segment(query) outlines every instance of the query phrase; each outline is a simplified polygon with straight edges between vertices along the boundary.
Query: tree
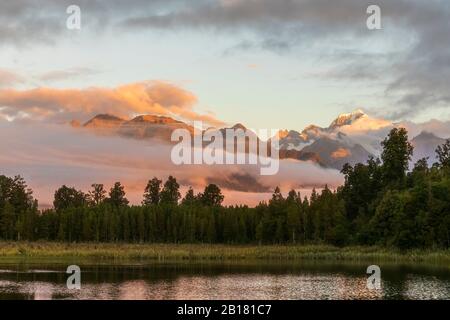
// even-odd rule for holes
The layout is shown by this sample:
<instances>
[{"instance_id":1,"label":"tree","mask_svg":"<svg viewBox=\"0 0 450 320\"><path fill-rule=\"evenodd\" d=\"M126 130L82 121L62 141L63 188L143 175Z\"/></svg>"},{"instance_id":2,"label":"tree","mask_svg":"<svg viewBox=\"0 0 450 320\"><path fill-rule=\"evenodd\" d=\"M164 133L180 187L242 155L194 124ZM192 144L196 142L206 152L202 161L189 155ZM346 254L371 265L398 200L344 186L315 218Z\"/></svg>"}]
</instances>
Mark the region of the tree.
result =
<instances>
[{"instance_id":1,"label":"tree","mask_svg":"<svg viewBox=\"0 0 450 320\"><path fill-rule=\"evenodd\" d=\"M217 185L213 184L208 184L210 185L206 186L203 193L199 195L202 203L207 206L221 206L222 203L224 199L224 197L222 194L221 190Z\"/></svg>"},{"instance_id":2,"label":"tree","mask_svg":"<svg viewBox=\"0 0 450 320\"><path fill-rule=\"evenodd\" d=\"M413 187L415 186L424 184L426 181L427 176L429 172L428 163L428 158L422 158L417 161L414 165L414 167L412 171L408 173L407 178L408 183L408 187Z\"/></svg>"},{"instance_id":3,"label":"tree","mask_svg":"<svg viewBox=\"0 0 450 320\"><path fill-rule=\"evenodd\" d=\"M161 203L168 204L176 205L181 197L181 195L179 191L179 187L180 187L176 180L173 176L169 176L167 181L165 183L162 191L161 192L161 200L160 198Z\"/></svg>"},{"instance_id":4,"label":"tree","mask_svg":"<svg viewBox=\"0 0 450 320\"><path fill-rule=\"evenodd\" d=\"M142 202L143 205L155 205L159 204L160 200L160 196L161 188L162 181L154 177L154 178L148 181L143 197L144 198Z\"/></svg>"},{"instance_id":5,"label":"tree","mask_svg":"<svg viewBox=\"0 0 450 320\"><path fill-rule=\"evenodd\" d=\"M128 205L129 201L128 200L125 196L124 186L122 186L120 182L116 182L112 188L110 189L108 201L111 204L117 207L124 206Z\"/></svg>"},{"instance_id":6,"label":"tree","mask_svg":"<svg viewBox=\"0 0 450 320\"><path fill-rule=\"evenodd\" d=\"M14 207L15 214L19 214L29 208L31 208L34 202L31 189L28 188L24 179L20 176L15 176L14 178L10 178L2 175L0 175L0 209L3 208L7 201Z\"/></svg>"},{"instance_id":7,"label":"tree","mask_svg":"<svg viewBox=\"0 0 450 320\"><path fill-rule=\"evenodd\" d=\"M297 204L301 202L301 198L300 193L292 189L291 192L290 190L286 199L287 203L290 204Z\"/></svg>"},{"instance_id":8,"label":"tree","mask_svg":"<svg viewBox=\"0 0 450 320\"><path fill-rule=\"evenodd\" d=\"M15 236L15 218L14 207L8 202L7 201L2 210L0 210L0 238L2 239L9 240L13 240Z\"/></svg>"},{"instance_id":9,"label":"tree","mask_svg":"<svg viewBox=\"0 0 450 320\"><path fill-rule=\"evenodd\" d=\"M437 147L436 152L438 160L438 163L441 168L445 168L449 169L450 167L450 139L447 139L445 143L444 144Z\"/></svg>"},{"instance_id":10,"label":"tree","mask_svg":"<svg viewBox=\"0 0 450 320\"><path fill-rule=\"evenodd\" d=\"M73 187L68 187L64 185L55 192L54 196L54 200L53 204L56 211L61 211L71 207L76 208L85 205L86 201L86 195L81 191L77 190Z\"/></svg>"},{"instance_id":11,"label":"tree","mask_svg":"<svg viewBox=\"0 0 450 320\"><path fill-rule=\"evenodd\" d=\"M385 186L401 187L404 181L409 162L413 153L413 147L408 140L407 132L405 128L393 128L390 132L387 138L382 141L383 150L381 156L382 162L383 182Z\"/></svg>"},{"instance_id":12,"label":"tree","mask_svg":"<svg viewBox=\"0 0 450 320\"><path fill-rule=\"evenodd\" d=\"M90 191L89 192L89 198L90 202L94 205L98 205L102 203L105 200L107 192L106 191L103 184L92 184L91 187L94 188Z\"/></svg>"},{"instance_id":13,"label":"tree","mask_svg":"<svg viewBox=\"0 0 450 320\"><path fill-rule=\"evenodd\" d=\"M277 186L275 189L273 195L272 193L272 197L271 202L274 203L280 203L284 201L284 199L279 187Z\"/></svg>"},{"instance_id":14,"label":"tree","mask_svg":"<svg viewBox=\"0 0 450 320\"><path fill-rule=\"evenodd\" d=\"M185 197L182 200L182 204L185 205L193 205L196 201L197 199L194 193L194 191L191 186L186 193Z\"/></svg>"}]
</instances>

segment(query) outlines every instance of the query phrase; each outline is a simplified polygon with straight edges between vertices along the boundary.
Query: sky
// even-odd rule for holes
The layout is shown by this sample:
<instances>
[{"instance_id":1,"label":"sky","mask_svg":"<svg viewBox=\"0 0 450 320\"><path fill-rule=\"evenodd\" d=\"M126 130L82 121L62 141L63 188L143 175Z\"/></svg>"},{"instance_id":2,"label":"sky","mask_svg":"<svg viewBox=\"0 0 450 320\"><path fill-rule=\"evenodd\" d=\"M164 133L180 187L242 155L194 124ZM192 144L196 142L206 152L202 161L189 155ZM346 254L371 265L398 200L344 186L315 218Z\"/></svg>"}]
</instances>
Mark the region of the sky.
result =
<instances>
[{"instance_id":1,"label":"sky","mask_svg":"<svg viewBox=\"0 0 450 320\"><path fill-rule=\"evenodd\" d=\"M35 104L49 103L49 97L35 96L30 90L45 88L53 90L86 90L92 88L113 89L149 81L168 84L192 95L190 105L180 107L191 110L191 117L174 112L175 116L189 120L196 118L192 113L211 116L212 124L241 122L252 128L285 128L299 130L312 123L326 127L337 114L361 108L368 113L394 120L426 121L433 118L450 119L448 85L450 81L450 3L446 1L376 1L381 10L382 30L369 30L366 25L368 1L355 0L326 1L322 0L212 0L94 1L18 0L0 3L0 97L15 91L18 101L0 99L4 113L10 119L23 109L23 93ZM70 30L66 28L67 8L72 3L81 8L81 30ZM76 114L72 112L55 118L79 117L83 122L92 113ZM133 114L156 112L151 108L126 111Z\"/></svg>"},{"instance_id":2,"label":"sky","mask_svg":"<svg viewBox=\"0 0 450 320\"><path fill-rule=\"evenodd\" d=\"M343 182L339 171L321 168L311 163L282 162L279 175L262 178L253 174L256 168L175 168L160 157L169 152L162 145L144 146L138 142L115 137L86 136L67 125L73 120L83 123L98 114L106 113L125 118L146 114L169 116L187 122L202 121L208 126L221 127L241 123L252 129L291 129L300 131L310 123L326 128L339 114L361 109L374 120L359 122L358 127L347 128L349 134L373 147L395 123L403 123L416 134L425 129L448 136L450 115L450 1L429 0L137 0L17 0L0 2L0 148L9 152L0 152L0 174L23 174L43 205L51 205L53 191L62 184L73 185L86 191L91 183L104 183L109 186L117 180L124 182L132 200L138 204L147 179L155 175L164 178L174 173L185 188L191 184L199 190L206 183L217 183L228 187L227 204L242 202L253 204L267 198L275 185L302 190L305 194L327 183L334 188ZM381 11L381 29L371 30L367 27L367 6L377 4ZM77 5L81 11L81 29L67 29L67 7Z\"/></svg>"}]
</instances>

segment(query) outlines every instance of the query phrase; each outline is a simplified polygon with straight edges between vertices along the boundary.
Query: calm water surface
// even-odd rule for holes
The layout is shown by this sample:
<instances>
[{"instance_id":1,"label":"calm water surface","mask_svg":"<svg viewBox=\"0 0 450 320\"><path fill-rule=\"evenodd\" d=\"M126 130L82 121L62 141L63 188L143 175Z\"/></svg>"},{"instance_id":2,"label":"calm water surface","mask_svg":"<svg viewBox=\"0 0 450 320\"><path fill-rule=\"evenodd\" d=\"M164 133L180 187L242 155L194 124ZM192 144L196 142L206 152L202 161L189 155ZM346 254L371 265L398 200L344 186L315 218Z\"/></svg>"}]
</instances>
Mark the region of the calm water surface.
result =
<instances>
[{"instance_id":1,"label":"calm water surface","mask_svg":"<svg viewBox=\"0 0 450 320\"><path fill-rule=\"evenodd\" d=\"M277 263L261 261L243 264L229 263L139 263L112 265L81 264L81 290L70 290L65 286L68 275L64 272L70 263L46 263L8 262L0 260L0 299L450 299L450 266L442 265L378 264L381 268L382 290L369 290L366 286L367 276L365 272L369 264L341 263Z\"/></svg>"}]
</instances>

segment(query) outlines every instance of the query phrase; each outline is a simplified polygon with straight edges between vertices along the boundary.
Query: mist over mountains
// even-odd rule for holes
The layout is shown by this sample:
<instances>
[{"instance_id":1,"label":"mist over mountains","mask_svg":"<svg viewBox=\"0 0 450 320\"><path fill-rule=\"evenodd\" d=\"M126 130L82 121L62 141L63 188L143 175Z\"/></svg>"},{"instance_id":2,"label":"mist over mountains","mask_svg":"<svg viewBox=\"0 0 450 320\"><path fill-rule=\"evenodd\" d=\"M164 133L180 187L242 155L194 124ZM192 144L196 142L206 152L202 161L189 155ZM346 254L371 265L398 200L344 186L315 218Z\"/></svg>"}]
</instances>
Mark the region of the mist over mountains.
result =
<instances>
[{"instance_id":1,"label":"mist over mountains","mask_svg":"<svg viewBox=\"0 0 450 320\"><path fill-rule=\"evenodd\" d=\"M278 144L280 159L291 159L302 162L309 161L322 167L340 170L345 163L354 164L360 162L364 163L370 156L377 157L380 153L382 140L392 127L406 127L410 133L409 137L415 149L413 161L423 158L428 158L430 165L435 161L435 150L437 146L445 142L446 138L450 137L450 123L435 120L422 124L415 124L406 122L394 123L386 120L373 118L369 116L360 109L350 113L341 114L326 127L320 127L313 124L306 127L302 130L287 129L279 130L278 134L270 138L267 143ZM99 114L78 127L89 130L98 134L119 136L139 140L155 140L171 145L171 135L174 129L187 129L192 135L196 134L193 125L165 116L143 115L127 120L108 114ZM238 123L230 128L248 130L243 124ZM223 133L226 128L208 129L209 130L219 130ZM256 136L255 132L250 131L246 134ZM434 127L436 134L432 132ZM244 149L248 152L248 146Z\"/></svg>"},{"instance_id":2,"label":"mist over mountains","mask_svg":"<svg viewBox=\"0 0 450 320\"><path fill-rule=\"evenodd\" d=\"M190 124L167 116L145 115L127 119L102 113L82 123L72 121L71 126L41 121L0 121L0 135L9 139L0 139L0 149L9 151L0 155L0 165L3 174L9 176L22 175L33 189L42 207L51 205L54 191L63 184L87 191L92 183L102 183L110 187L116 180L124 183L130 203L140 203L147 180L155 176L165 180L170 175L176 176L184 193L190 185L196 190L201 190L208 182L221 185L226 196L226 204L242 204L255 205L260 201L269 199L273 186L279 186L283 191L295 189L307 196L313 188L319 189L326 185L334 189L343 183L343 175L339 172L344 163L366 162L368 155L378 156L381 151L380 143L394 126L403 126L408 130L410 139L415 148L413 161L427 156L431 165L435 160L434 149L450 135L450 123L437 120L432 120L420 124L409 122L396 123L371 117L360 111L351 113L340 115L326 127L310 125L302 129L283 129L269 139L267 143L279 142L280 165L279 172L272 176L261 176L257 165L176 165L172 163L170 155L174 142L169 141L172 131L177 128L185 128L194 134L194 129ZM222 131L227 128L245 129L245 123L207 129Z\"/></svg>"}]
</instances>

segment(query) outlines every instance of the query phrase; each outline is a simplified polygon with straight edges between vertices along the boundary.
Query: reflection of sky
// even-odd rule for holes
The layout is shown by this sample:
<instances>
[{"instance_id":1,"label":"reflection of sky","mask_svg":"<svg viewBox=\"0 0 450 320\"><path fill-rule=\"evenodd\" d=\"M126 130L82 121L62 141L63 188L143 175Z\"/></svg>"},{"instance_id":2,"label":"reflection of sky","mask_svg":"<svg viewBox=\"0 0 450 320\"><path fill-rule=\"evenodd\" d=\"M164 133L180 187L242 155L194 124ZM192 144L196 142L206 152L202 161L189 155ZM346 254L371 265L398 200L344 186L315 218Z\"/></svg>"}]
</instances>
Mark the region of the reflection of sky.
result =
<instances>
[{"instance_id":1,"label":"reflection of sky","mask_svg":"<svg viewBox=\"0 0 450 320\"><path fill-rule=\"evenodd\" d=\"M81 290L69 290L60 284L49 282L35 281L20 282L0 280L0 297L9 294L22 297L42 300L67 298L82 299L160 300L169 299L205 300L212 299L236 299L243 300L250 299L273 300L280 299L284 300L289 299L295 300L302 299L378 299L382 298L433 299L448 299L450 295L450 282L442 280L429 276L408 276L405 282L400 285L395 285L387 281L382 281L382 291L366 289L366 278L336 274L292 275L285 274L277 275L255 274L226 274L215 276L180 276L173 280L131 280L114 283L82 284Z\"/></svg>"}]
</instances>

